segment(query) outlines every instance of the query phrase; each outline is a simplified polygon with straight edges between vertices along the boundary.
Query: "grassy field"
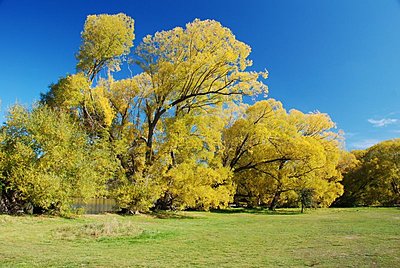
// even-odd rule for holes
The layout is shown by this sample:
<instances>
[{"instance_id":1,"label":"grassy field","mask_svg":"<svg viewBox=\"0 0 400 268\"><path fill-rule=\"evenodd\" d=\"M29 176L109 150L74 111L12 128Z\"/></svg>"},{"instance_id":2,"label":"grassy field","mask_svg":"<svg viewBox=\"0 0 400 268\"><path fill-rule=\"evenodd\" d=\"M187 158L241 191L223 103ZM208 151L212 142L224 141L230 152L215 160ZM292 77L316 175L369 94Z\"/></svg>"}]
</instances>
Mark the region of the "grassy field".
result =
<instances>
[{"instance_id":1,"label":"grassy field","mask_svg":"<svg viewBox=\"0 0 400 268\"><path fill-rule=\"evenodd\" d=\"M272 214L266 211L255 210L251 211L199 212L187 212L175 214L142 215L136 216L101 215L84 216L74 219L43 217L15 217L0 215L0 267L189 267L302 267L306 266L327 267L400 267L400 208L362 208L360 209L329 209L311 210L299 215L296 211L282 210Z\"/></svg>"}]
</instances>

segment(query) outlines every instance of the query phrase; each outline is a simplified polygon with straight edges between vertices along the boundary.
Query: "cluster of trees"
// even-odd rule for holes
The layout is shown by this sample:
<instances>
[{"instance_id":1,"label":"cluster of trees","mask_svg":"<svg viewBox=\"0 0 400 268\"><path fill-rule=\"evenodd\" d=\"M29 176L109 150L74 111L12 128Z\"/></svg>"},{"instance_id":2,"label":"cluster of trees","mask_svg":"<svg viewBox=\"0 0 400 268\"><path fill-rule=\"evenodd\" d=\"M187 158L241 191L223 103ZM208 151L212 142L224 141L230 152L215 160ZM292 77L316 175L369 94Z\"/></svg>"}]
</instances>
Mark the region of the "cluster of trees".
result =
<instances>
[{"instance_id":1,"label":"cluster of trees","mask_svg":"<svg viewBox=\"0 0 400 268\"><path fill-rule=\"evenodd\" d=\"M344 194L335 201L335 205L342 206L387 206L400 205L400 139L394 139L392 140L384 141L365 150L357 150L352 152L352 156L350 168L344 173L343 184L345 188Z\"/></svg>"},{"instance_id":2,"label":"cluster of trees","mask_svg":"<svg viewBox=\"0 0 400 268\"><path fill-rule=\"evenodd\" d=\"M81 129L79 125L72 121L69 115L56 111L45 106L39 106L30 111L20 106L14 106L9 112L7 121L0 132L0 211L8 213L15 213L23 209L31 210L33 205L35 212L52 210L57 211L69 211L73 196L88 198L100 194L106 194L104 186L110 176L114 176L115 164L112 160L112 156L107 144L101 141L89 142L87 134Z\"/></svg>"},{"instance_id":3,"label":"cluster of trees","mask_svg":"<svg viewBox=\"0 0 400 268\"><path fill-rule=\"evenodd\" d=\"M350 156L341 149L342 136L332 130L335 126L328 115L318 112L305 114L296 110L286 111L280 102L272 99L263 100L250 105L242 101L243 96L254 96L267 93L268 89L261 78L267 78L267 72L248 71L252 63L249 59L250 47L236 38L229 29L212 20L195 20L187 25L149 35L131 53L134 37L134 20L125 14L109 15L88 15L82 34L82 43L77 54L77 72L61 78L41 97L41 101L30 109L18 106L12 108L0 133L0 210L12 213L29 205L37 210L65 212L69 210L74 198L105 197L114 198L121 209L134 212L152 209L207 209L224 207L234 202L239 205L256 206L263 205L273 209L277 206L295 206L312 202L319 206L328 206L343 193L342 175L353 162L348 160ZM138 66L141 71L124 79L118 79L116 74L124 64Z\"/></svg>"}]
</instances>

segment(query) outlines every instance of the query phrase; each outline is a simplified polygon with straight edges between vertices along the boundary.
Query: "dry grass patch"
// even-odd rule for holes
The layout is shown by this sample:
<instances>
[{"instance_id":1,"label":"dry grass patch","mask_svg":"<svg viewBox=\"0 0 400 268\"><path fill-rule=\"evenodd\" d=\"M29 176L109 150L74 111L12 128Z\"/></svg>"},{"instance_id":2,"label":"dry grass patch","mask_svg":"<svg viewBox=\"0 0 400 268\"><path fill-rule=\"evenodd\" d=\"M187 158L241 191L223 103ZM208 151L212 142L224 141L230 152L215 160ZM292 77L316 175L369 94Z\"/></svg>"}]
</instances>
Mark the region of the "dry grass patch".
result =
<instances>
[{"instance_id":1,"label":"dry grass patch","mask_svg":"<svg viewBox=\"0 0 400 268\"><path fill-rule=\"evenodd\" d=\"M141 235L144 231L144 229L134 224L130 221L121 222L114 218L109 221L103 222L95 222L85 223L77 225L76 224L72 225L63 226L55 229L54 236L57 239L69 240L84 239L96 239L110 237L136 237Z\"/></svg>"}]
</instances>

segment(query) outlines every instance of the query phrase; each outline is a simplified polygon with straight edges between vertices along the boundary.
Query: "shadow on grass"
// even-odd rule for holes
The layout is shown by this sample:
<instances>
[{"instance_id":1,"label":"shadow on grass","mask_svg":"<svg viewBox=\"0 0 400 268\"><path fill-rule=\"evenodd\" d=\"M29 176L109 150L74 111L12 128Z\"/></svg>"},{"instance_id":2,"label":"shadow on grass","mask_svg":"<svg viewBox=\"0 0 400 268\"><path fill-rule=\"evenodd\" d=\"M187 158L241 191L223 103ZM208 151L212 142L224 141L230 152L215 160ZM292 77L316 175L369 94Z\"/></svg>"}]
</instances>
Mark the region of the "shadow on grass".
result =
<instances>
[{"instance_id":1,"label":"shadow on grass","mask_svg":"<svg viewBox=\"0 0 400 268\"><path fill-rule=\"evenodd\" d=\"M264 208L229 208L227 209L219 209L211 210L211 212L216 213L229 214L233 214L244 213L249 214L268 215L297 215L302 213L299 209L281 209L271 210Z\"/></svg>"},{"instance_id":2,"label":"shadow on grass","mask_svg":"<svg viewBox=\"0 0 400 268\"><path fill-rule=\"evenodd\" d=\"M153 217L159 219L196 219L197 217L190 216L185 214L181 212L169 211L156 211L149 214Z\"/></svg>"}]
</instances>

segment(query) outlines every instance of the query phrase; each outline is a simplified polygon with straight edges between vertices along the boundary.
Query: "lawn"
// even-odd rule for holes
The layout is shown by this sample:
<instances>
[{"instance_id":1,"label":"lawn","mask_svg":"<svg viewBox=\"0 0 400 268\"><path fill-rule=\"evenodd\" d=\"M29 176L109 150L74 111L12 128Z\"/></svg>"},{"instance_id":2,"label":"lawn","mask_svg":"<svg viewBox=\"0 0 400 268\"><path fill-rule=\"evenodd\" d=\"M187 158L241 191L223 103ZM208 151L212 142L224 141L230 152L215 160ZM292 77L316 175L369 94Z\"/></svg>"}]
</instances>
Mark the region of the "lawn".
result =
<instances>
[{"instance_id":1,"label":"lawn","mask_svg":"<svg viewBox=\"0 0 400 268\"><path fill-rule=\"evenodd\" d=\"M304 214L300 214L293 210L282 210L272 213L262 210L241 211L237 210L214 212L189 212L131 216L107 215L90 215L72 219L54 217L32 216L14 217L0 214L0 267L189 267L302 267L306 266L327 267L398 267L400 263L400 208L354 208L352 209L327 209L309 210Z\"/></svg>"}]
</instances>

